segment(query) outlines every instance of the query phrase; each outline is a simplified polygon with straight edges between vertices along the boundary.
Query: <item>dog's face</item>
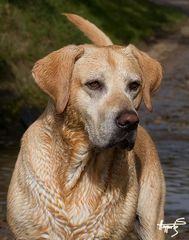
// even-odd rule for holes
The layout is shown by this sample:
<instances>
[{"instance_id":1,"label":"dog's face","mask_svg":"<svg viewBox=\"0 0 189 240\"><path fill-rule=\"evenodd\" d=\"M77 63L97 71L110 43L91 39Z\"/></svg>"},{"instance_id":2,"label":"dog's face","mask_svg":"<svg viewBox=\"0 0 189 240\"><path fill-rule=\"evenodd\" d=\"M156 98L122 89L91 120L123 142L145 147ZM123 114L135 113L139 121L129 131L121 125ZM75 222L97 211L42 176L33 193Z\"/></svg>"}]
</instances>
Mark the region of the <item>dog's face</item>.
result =
<instances>
[{"instance_id":1,"label":"dog's face","mask_svg":"<svg viewBox=\"0 0 189 240\"><path fill-rule=\"evenodd\" d=\"M116 144L130 149L133 147L138 123L138 117L136 111L141 100L142 92L142 74L139 66L136 60L133 56L128 56L119 48L106 47L102 48L91 46L85 46L84 54L79 58L75 64L72 76L69 104L73 105L79 113L84 123L85 128L93 145L100 148L110 147Z\"/></svg>"},{"instance_id":2,"label":"dog's face","mask_svg":"<svg viewBox=\"0 0 189 240\"><path fill-rule=\"evenodd\" d=\"M132 149L134 144L137 126L139 121L136 111L140 104L142 97L148 109L151 110L150 94L159 87L161 79L161 69L159 64L148 56L134 47L133 46L123 47L110 46L106 47L96 47L92 45L83 45L81 46L69 46L50 54L46 57L36 63L33 70L34 77L39 86L54 100L57 112L63 112L67 104L73 107L75 111L79 114L87 132L92 145L99 148L104 148L118 145L123 148Z\"/></svg>"},{"instance_id":3,"label":"dog's face","mask_svg":"<svg viewBox=\"0 0 189 240\"><path fill-rule=\"evenodd\" d=\"M137 127L139 120L136 112L143 98L145 104L148 110L152 110L150 95L159 87L161 80L162 72L160 64L143 52L131 45L124 47L113 45L110 39L99 29L96 26L80 16L72 14L65 14L69 20L88 36L96 46L92 45L68 46L50 54L36 63L33 69L33 75L36 82L42 90L46 92L54 101L57 112L62 113L67 105L72 107L77 113L83 124L91 142L95 146L101 148L110 147L114 145L119 145L124 148L132 149L134 143Z\"/></svg>"}]
</instances>

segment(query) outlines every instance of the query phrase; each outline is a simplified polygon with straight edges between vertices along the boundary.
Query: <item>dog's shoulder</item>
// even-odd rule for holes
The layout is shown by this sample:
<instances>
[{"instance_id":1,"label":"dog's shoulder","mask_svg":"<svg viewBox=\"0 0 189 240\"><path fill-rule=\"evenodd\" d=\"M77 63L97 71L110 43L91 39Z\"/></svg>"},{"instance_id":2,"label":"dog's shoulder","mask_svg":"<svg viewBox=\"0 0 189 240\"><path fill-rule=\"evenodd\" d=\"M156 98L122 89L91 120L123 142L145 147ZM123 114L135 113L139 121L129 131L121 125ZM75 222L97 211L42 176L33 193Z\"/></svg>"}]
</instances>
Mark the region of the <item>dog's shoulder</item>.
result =
<instances>
[{"instance_id":1,"label":"dog's shoulder","mask_svg":"<svg viewBox=\"0 0 189 240\"><path fill-rule=\"evenodd\" d=\"M147 131L141 126L139 126L137 132L136 143L135 141L134 151L136 158L142 167L146 164L151 164L149 165L159 162L159 159L155 144L154 143Z\"/></svg>"},{"instance_id":2,"label":"dog's shoulder","mask_svg":"<svg viewBox=\"0 0 189 240\"><path fill-rule=\"evenodd\" d=\"M41 121L39 120L41 119L38 119L34 122L27 128L22 137L22 140L21 140L23 144L25 141L28 141L28 138L32 138L31 139L39 133L41 131L39 131L42 125Z\"/></svg>"},{"instance_id":3,"label":"dog's shoulder","mask_svg":"<svg viewBox=\"0 0 189 240\"><path fill-rule=\"evenodd\" d=\"M134 150L136 153L139 152L143 155L144 154L146 155L147 153L150 154L153 152L156 152L156 148L154 143L152 139L146 130L141 126L139 126L137 131L137 135L135 145Z\"/></svg>"}]
</instances>

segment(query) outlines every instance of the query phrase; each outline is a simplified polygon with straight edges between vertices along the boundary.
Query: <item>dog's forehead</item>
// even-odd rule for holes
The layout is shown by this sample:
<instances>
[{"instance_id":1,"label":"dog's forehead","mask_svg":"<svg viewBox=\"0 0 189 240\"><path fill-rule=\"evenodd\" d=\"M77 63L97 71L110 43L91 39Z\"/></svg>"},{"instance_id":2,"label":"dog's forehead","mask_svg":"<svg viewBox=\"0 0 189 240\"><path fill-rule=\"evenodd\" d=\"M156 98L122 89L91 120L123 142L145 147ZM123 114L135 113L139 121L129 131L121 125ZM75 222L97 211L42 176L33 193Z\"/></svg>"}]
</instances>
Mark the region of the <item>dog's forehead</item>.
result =
<instances>
[{"instance_id":1,"label":"dog's forehead","mask_svg":"<svg viewBox=\"0 0 189 240\"><path fill-rule=\"evenodd\" d=\"M124 70L139 73L140 71L139 67L136 60L133 56L128 56L122 52L120 48L115 48L110 46L108 47L98 47L91 45L87 46L85 46L83 55L76 63L77 69L82 69L82 71L85 69L94 69L95 71L99 69L100 70L108 70L106 69L117 70L121 71Z\"/></svg>"}]
</instances>

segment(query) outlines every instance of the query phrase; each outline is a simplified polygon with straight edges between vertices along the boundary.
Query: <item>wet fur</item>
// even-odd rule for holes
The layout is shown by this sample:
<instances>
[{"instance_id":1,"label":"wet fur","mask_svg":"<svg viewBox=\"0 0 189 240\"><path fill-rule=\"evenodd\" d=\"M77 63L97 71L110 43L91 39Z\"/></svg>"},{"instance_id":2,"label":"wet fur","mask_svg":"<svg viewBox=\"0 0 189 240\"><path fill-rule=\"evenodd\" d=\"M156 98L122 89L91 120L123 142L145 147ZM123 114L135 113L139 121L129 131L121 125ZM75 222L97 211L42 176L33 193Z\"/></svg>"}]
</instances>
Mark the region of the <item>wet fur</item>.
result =
<instances>
[{"instance_id":1,"label":"wet fur","mask_svg":"<svg viewBox=\"0 0 189 240\"><path fill-rule=\"evenodd\" d=\"M60 49L37 62L33 70L33 75L39 87L49 95L50 99L46 109L37 121L30 126L23 136L20 152L17 160L8 193L8 222L16 239L51 239L55 240L64 239L76 240L83 239L130 239L129 235L132 230L143 240L164 240L164 234L157 229L157 223L164 218L164 194L165 190L164 179L156 149L147 132L140 126L138 127L134 149L130 151L124 150L115 145L111 148L95 147L95 137L105 134L105 139L110 138L109 133L114 128L113 123L114 114L110 110L118 111L126 108L138 109L142 97L148 109L152 110L150 94L158 88L161 80L161 71L159 63L132 46L127 47L115 46L106 46L112 44L98 28L97 37L94 39L96 26L91 28L90 23L80 17L66 14L73 22L77 21L81 25L80 29L90 37L89 29L94 32L91 39L98 45L105 47L96 47L92 45L70 46ZM136 97L132 99L122 93L122 85L117 82L117 90L109 80L106 84L112 85L111 96L100 95L104 104L98 106L89 104L83 96L84 92L81 88L81 77L97 65L98 60L110 68L107 73L111 72L117 74L116 69L124 57L128 59L127 65L129 70L136 71L142 78L142 87ZM109 129L95 130L104 122L110 124ZM97 63L93 60L89 64L87 59L92 59L97 57ZM100 139L96 143L103 145L105 140ZM91 127L97 112L98 118ZM105 117L108 110L110 120ZM92 120L89 123L89 116Z\"/></svg>"}]
</instances>

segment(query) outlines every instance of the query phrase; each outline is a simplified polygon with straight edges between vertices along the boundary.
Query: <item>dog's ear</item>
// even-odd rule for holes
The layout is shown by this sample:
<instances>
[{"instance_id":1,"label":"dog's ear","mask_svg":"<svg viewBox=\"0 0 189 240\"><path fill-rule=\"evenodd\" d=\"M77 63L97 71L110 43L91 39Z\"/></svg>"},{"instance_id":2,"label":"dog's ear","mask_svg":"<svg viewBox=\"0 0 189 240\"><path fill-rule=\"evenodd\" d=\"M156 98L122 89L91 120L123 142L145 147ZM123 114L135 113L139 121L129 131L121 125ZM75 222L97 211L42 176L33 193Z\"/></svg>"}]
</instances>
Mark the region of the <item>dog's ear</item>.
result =
<instances>
[{"instance_id":1,"label":"dog's ear","mask_svg":"<svg viewBox=\"0 0 189 240\"><path fill-rule=\"evenodd\" d=\"M159 62L152 58L142 51L141 51L134 46L130 44L124 50L125 53L129 55L130 55L136 59L141 69L143 81L143 99L146 106L149 111L152 111L151 94L153 94L159 87L161 83L162 77L162 68Z\"/></svg>"},{"instance_id":2,"label":"dog's ear","mask_svg":"<svg viewBox=\"0 0 189 240\"><path fill-rule=\"evenodd\" d=\"M71 45L58 50L51 53L45 57L35 63L34 68L33 66L32 74L36 82L40 88L52 98L55 103L56 109L58 113L63 112L66 105L68 101L69 95L70 81L75 61L84 53L84 49L78 46Z\"/></svg>"}]
</instances>

